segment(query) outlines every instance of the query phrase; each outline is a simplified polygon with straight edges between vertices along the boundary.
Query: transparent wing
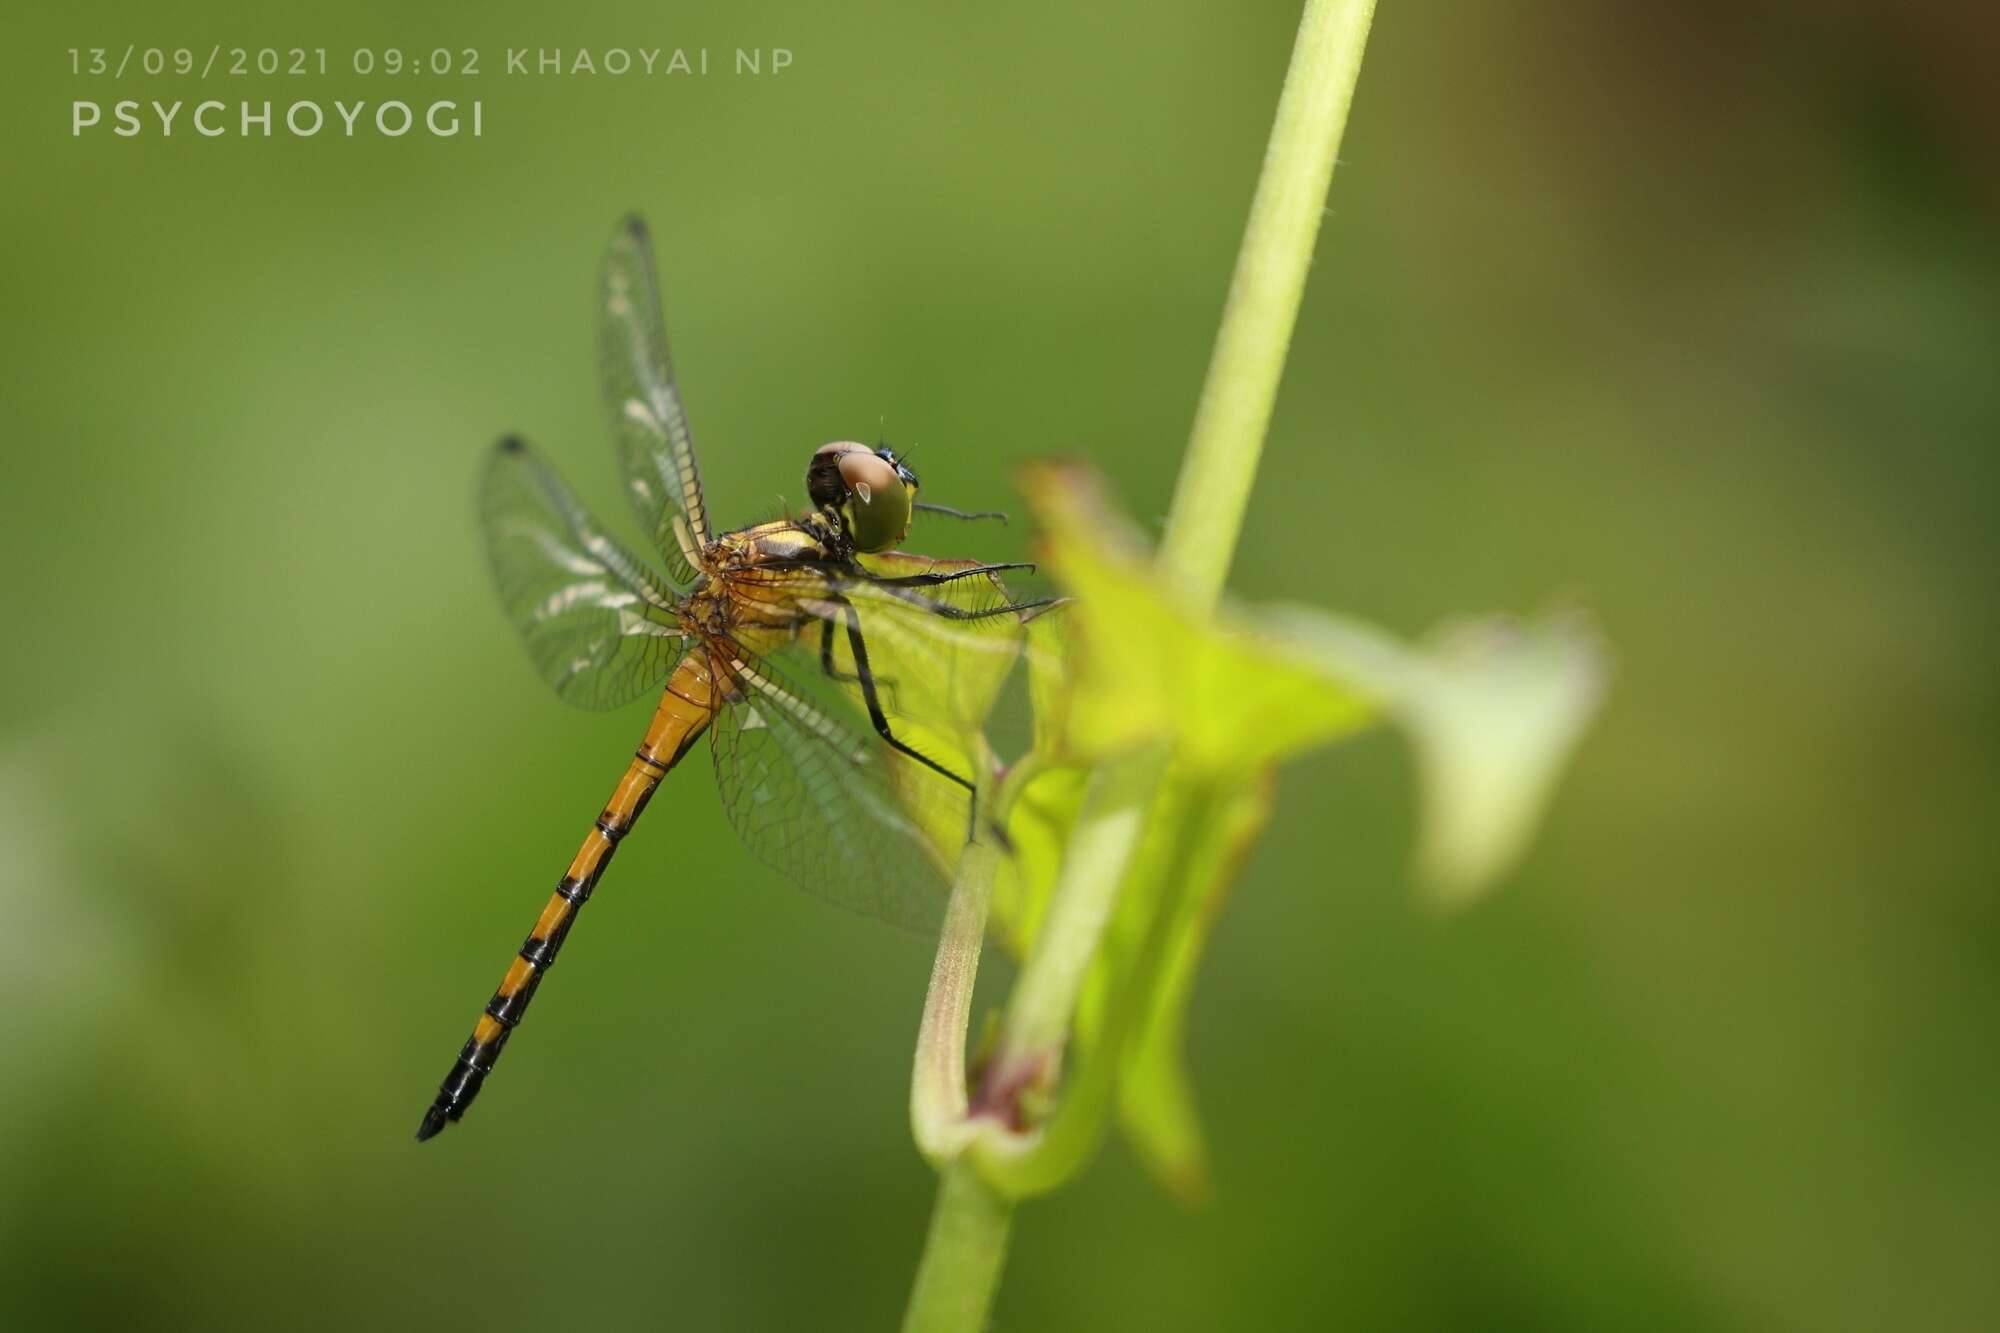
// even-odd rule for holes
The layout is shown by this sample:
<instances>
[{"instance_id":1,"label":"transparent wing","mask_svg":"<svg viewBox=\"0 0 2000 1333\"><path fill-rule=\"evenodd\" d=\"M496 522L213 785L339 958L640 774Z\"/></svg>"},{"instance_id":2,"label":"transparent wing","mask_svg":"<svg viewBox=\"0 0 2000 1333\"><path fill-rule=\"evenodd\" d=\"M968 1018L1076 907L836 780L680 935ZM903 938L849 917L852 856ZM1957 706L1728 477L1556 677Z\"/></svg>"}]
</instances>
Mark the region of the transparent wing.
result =
<instances>
[{"instance_id":1,"label":"transparent wing","mask_svg":"<svg viewBox=\"0 0 2000 1333\"><path fill-rule=\"evenodd\" d=\"M673 379L650 240L642 220L628 217L612 238L601 269L599 344L602 395L634 509L668 566L668 575L682 592L691 586L700 551L712 539L684 405Z\"/></svg>"},{"instance_id":2,"label":"transparent wing","mask_svg":"<svg viewBox=\"0 0 2000 1333\"><path fill-rule=\"evenodd\" d=\"M785 673L767 657L736 669L742 696L721 714L711 732L711 746L722 805L743 841L756 855L806 891L835 904L907 928L933 933L941 923L950 872L969 822L965 791L888 749L844 701L801 668Z\"/></svg>"},{"instance_id":3,"label":"transparent wing","mask_svg":"<svg viewBox=\"0 0 2000 1333\"><path fill-rule=\"evenodd\" d=\"M963 758L984 723L1026 639L1024 618L1009 609L1010 593L996 574L949 577L979 567L977 562L890 553L858 557L867 577L845 577L820 570L769 569L736 576L742 581L763 581L774 585L760 594L785 600L824 622L803 635L815 656L824 641L833 675L853 687L858 670L849 625L857 626L880 701L899 732L927 738L917 746L927 754L942 748L960 763L933 754L958 772L971 773Z\"/></svg>"},{"instance_id":4,"label":"transparent wing","mask_svg":"<svg viewBox=\"0 0 2000 1333\"><path fill-rule=\"evenodd\" d=\"M480 493L480 517L496 582L505 610L520 632L539 673L565 700L589 708L611 708L659 689L686 647L675 613L676 600L647 567L606 536L554 471L520 440L502 439L489 458Z\"/></svg>"},{"instance_id":5,"label":"transparent wing","mask_svg":"<svg viewBox=\"0 0 2000 1333\"><path fill-rule=\"evenodd\" d=\"M976 567L973 562L935 560L920 556L889 553L859 558L874 581L835 581L835 593L851 606L881 703L901 738L956 772L970 774L989 716L1027 637L1021 617L1009 609L1009 592L993 573L933 582L894 582L890 580L931 579ZM832 664L837 676L857 674L848 635L834 634Z\"/></svg>"}]
</instances>

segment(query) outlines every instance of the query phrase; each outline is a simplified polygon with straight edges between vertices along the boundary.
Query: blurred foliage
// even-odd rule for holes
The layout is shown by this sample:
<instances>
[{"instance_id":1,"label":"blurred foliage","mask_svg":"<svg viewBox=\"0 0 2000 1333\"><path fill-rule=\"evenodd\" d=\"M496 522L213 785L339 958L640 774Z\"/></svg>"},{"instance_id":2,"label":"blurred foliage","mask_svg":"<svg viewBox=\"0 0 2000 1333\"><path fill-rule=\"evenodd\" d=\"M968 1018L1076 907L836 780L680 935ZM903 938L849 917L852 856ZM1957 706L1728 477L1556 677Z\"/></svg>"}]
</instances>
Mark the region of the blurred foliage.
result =
<instances>
[{"instance_id":1,"label":"blurred foliage","mask_svg":"<svg viewBox=\"0 0 2000 1333\"><path fill-rule=\"evenodd\" d=\"M616 475L595 404L589 280L608 226L632 208L654 221L675 346L715 513L748 522L797 497L808 450L839 436L915 443L927 499L999 507L1021 459L1081 455L1147 523L1171 487L1297 11L1288 5L607 7L554 14L505 0L473 17L369 2L294 21L220 2L183 15L117 2L21 14L8 50L4 390L13 415L0 512L13 649L0 664L0 889L13 924L0 959L0 1322L9 1327L632 1326L882 1328L900 1311L934 1189L902 1110L928 955L922 943L791 894L736 847L699 768L676 774L624 851L474 1118L420 1151L409 1124L645 724L564 710L534 678L488 587L470 499L483 448L507 428L529 433L605 513ZM2000 1227L2000 1074L1989 1057L1999 975L1994 569L2000 256L1992 6L1442 4L1383 3L1233 586L1245 600L1339 607L1408 635L1472 606L1534 607L1553 590L1592 608L1618 654L1616 694L1507 892L1441 926L1406 891L1417 806L1406 753L1375 738L1300 758L1212 936L1185 1039L1212 1151L1213 1205L1183 1214L1118 1149L1018 1227L999 1327L1978 1329L1996 1321L1989 1239ZM480 140L72 140L69 46L269 42L290 45L787 45L796 63L779 81L483 80ZM941 556L1022 557L1025 532L919 523L913 546ZM381 97L379 85L348 76L226 87L222 97ZM402 97L467 96L465 86L407 75ZM128 78L125 96L193 96L186 85Z\"/></svg>"},{"instance_id":2,"label":"blurred foliage","mask_svg":"<svg viewBox=\"0 0 2000 1333\"><path fill-rule=\"evenodd\" d=\"M1208 1194L1206 1156L1179 1045L1199 959L1223 902L1271 815L1273 765L1390 716L1402 721L1415 740L1426 780L1422 864L1431 890L1465 902L1514 863L1539 817L1539 806L1599 697L1600 651L1577 627L1561 623L1522 630L1500 621L1454 634L1439 653L1406 648L1380 632L1310 608L1292 607L1281 617L1241 605L1198 615L1085 468L1043 464L1028 470L1022 488L1039 529L1036 557L1071 598L1030 624L1029 689L1037 709L1034 747L1017 765L1018 796L1008 827L1015 854L1003 864L995 933L1019 954L1033 949L1084 801L1085 774L1123 753L1159 744L1169 759L1091 970L1076 1027L1082 1070L1071 1073L1059 1116L1083 1124L1051 1127L1050 1136L1081 1144L1094 1140L1113 1085L1128 1134L1165 1186L1192 1201ZM1071 1171L1030 1163L1024 1175L1046 1189Z\"/></svg>"}]
</instances>

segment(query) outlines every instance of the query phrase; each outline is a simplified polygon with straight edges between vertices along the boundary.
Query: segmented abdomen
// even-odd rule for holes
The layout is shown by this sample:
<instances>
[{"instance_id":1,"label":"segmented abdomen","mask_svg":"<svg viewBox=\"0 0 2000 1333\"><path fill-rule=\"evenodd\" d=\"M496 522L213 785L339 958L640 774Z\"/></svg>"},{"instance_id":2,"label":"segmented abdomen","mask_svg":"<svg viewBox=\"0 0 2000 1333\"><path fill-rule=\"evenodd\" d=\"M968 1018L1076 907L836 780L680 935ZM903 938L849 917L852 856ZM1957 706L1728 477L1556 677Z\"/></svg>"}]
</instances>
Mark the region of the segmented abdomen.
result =
<instances>
[{"instance_id":1,"label":"segmented abdomen","mask_svg":"<svg viewBox=\"0 0 2000 1333\"><path fill-rule=\"evenodd\" d=\"M670 679L643 742L483 1012L419 1126L417 1140L426 1140L462 1116L477 1094L558 953L581 908L601 878L620 841L633 826L662 778L682 757L712 719L721 696L702 650L688 652Z\"/></svg>"}]
</instances>

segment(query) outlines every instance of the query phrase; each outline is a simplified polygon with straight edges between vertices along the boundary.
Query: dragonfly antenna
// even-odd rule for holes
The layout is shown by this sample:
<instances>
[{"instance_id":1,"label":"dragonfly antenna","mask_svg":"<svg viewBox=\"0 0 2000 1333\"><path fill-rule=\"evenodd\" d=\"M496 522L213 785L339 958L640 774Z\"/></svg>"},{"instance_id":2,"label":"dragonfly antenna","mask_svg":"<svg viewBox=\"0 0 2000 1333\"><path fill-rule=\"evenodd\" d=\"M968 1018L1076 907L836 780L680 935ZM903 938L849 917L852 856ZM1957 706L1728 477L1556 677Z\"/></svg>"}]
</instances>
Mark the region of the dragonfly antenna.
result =
<instances>
[{"instance_id":1,"label":"dragonfly antenna","mask_svg":"<svg viewBox=\"0 0 2000 1333\"><path fill-rule=\"evenodd\" d=\"M961 520L975 520L996 519L1005 524L1008 516L1002 511L963 511L950 506L928 502L919 501L914 504L915 510L934 513Z\"/></svg>"}]
</instances>

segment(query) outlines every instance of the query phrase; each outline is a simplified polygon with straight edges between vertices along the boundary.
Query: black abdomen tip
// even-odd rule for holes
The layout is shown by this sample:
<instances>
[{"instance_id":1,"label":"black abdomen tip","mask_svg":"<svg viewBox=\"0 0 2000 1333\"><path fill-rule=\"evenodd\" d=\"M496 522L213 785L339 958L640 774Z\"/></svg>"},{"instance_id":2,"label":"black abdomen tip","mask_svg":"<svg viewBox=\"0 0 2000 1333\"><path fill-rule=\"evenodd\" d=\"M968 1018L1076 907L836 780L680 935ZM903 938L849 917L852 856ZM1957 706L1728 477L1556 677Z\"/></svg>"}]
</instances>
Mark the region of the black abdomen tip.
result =
<instances>
[{"instance_id":1,"label":"black abdomen tip","mask_svg":"<svg viewBox=\"0 0 2000 1333\"><path fill-rule=\"evenodd\" d=\"M428 1140L437 1134L448 1122L446 1107L434 1103L426 1112L415 1137L420 1142Z\"/></svg>"}]
</instances>

